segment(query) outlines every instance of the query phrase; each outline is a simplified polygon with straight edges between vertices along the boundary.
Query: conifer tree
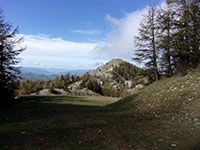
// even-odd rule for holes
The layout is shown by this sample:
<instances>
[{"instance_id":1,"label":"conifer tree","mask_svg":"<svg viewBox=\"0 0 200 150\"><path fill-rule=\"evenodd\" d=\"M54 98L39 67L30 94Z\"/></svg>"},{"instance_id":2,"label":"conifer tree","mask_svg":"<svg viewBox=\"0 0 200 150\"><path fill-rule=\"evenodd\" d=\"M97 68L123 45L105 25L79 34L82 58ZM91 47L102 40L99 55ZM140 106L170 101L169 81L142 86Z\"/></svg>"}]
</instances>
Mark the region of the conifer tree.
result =
<instances>
[{"instance_id":1,"label":"conifer tree","mask_svg":"<svg viewBox=\"0 0 200 150\"><path fill-rule=\"evenodd\" d=\"M187 69L195 67L200 61L199 42L200 36L199 32L200 28L200 9L199 0L171 0L170 2L176 5L176 11L175 9L176 15L175 26L176 32L173 37L174 54L173 57L174 58L176 67L178 72L184 73Z\"/></svg>"},{"instance_id":2,"label":"conifer tree","mask_svg":"<svg viewBox=\"0 0 200 150\"><path fill-rule=\"evenodd\" d=\"M189 17L188 0L179 0L173 2L175 3L177 8L176 10L176 14L177 18L175 22L176 28L176 32L174 36L174 41L175 51L174 55L176 67L179 73L180 72L184 72L188 67L189 69L190 50L189 41L189 34L190 30L189 25Z\"/></svg>"},{"instance_id":3,"label":"conifer tree","mask_svg":"<svg viewBox=\"0 0 200 150\"><path fill-rule=\"evenodd\" d=\"M200 1L198 0L191 0L190 3L189 13L190 23L190 41L191 45L190 43L191 50L190 55L191 53L190 62L192 63L192 67L193 67L197 66L200 62Z\"/></svg>"},{"instance_id":4,"label":"conifer tree","mask_svg":"<svg viewBox=\"0 0 200 150\"><path fill-rule=\"evenodd\" d=\"M158 38L157 25L156 19L157 11L156 7L154 4L149 8L148 13L148 14L144 16L144 20L141 23L139 29L139 35L135 37L135 43L136 49L135 56L133 59L134 61L139 62L143 62L146 67L150 70L153 71L155 77L155 81L159 79L158 60L158 45L157 36Z\"/></svg>"},{"instance_id":5,"label":"conifer tree","mask_svg":"<svg viewBox=\"0 0 200 150\"><path fill-rule=\"evenodd\" d=\"M173 38L175 31L175 27L174 23L175 19L175 12L173 3L172 3L168 1L166 4L167 5L163 8L160 8L158 12L158 17L157 17L159 33L159 49L161 57L160 60L160 64L162 71L166 73L168 77L171 77L173 74L173 56L172 58L174 50L173 45Z\"/></svg>"},{"instance_id":6,"label":"conifer tree","mask_svg":"<svg viewBox=\"0 0 200 150\"><path fill-rule=\"evenodd\" d=\"M19 61L20 60L16 57L25 49L21 47L20 47L19 43L20 43L22 39L17 39L16 36L18 28L12 29L13 28L11 24L10 23L5 21L3 14L3 12L0 8L0 90L2 95L1 96L0 104L1 106L9 104L15 96L16 94L16 90L18 87L19 70L13 65L16 65Z\"/></svg>"}]
</instances>

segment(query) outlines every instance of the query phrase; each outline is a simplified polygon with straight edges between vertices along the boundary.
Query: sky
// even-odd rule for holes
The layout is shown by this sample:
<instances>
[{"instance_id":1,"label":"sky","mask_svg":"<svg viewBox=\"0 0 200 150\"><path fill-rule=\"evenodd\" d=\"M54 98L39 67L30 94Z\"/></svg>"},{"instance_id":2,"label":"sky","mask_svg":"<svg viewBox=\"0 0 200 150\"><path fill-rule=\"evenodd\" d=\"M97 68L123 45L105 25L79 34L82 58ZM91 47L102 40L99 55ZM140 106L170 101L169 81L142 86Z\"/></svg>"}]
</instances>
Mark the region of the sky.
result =
<instances>
[{"instance_id":1,"label":"sky","mask_svg":"<svg viewBox=\"0 0 200 150\"><path fill-rule=\"evenodd\" d=\"M75 69L93 69L114 58L120 58L133 63L131 59L134 55L134 36L136 36L139 24L142 20L143 16L147 11L148 7L153 3L160 5L165 1L163 0L16 0L0 0L0 8L4 10L5 19L11 23L14 27L19 26L19 31L17 38L23 37L24 39L21 45L25 46L26 50L19 55L22 60L19 65L25 67L49 67Z\"/></svg>"}]
</instances>

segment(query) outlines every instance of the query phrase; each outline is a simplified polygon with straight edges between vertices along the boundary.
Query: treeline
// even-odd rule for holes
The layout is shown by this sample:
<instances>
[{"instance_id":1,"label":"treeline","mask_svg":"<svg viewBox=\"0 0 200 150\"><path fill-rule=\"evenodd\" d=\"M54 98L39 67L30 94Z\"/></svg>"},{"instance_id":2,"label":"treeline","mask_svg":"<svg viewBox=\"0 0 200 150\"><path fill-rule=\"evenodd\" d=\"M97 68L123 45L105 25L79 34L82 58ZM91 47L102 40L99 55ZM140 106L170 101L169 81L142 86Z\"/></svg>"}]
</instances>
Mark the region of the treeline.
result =
<instances>
[{"instance_id":1,"label":"treeline","mask_svg":"<svg viewBox=\"0 0 200 150\"><path fill-rule=\"evenodd\" d=\"M34 93L39 91L43 89L49 89L50 92L53 92L55 88L63 89L67 91L70 84L74 83L79 80L80 77L75 75L71 75L68 73L65 75L63 75L59 76L52 80L45 80L47 81L41 80L34 81L30 79L29 79L20 82L19 93L19 95L24 95Z\"/></svg>"},{"instance_id":2,"label":"treeline","mask_svg":"<svg viewBox=\"0 0 200 150\"><path fill-rule=\"evenodd\" d=\"M140 25L138 32L138 36L135 37L135 45L136 47L135 56L133 60L140 63L143 63L145 67L149 70L154 73L154 79L156 80L160 79L160 76L163 75L170 77L177 73L185 73L188 69L197 67L200 62L200 4L199 0L167 0L165 6L159 8L153 4L149 9L148 12L144 17Z\"/></svg>"},{"instance_id":3,"label":"treeline","mask_svg":"<svg viewBox=\"0 0 200 150\"><path fill-rule=\"evenodd\" d=\"M78 81L80 82L80 84L76 90L80 90L84 88L86 88L97 93L101 95L107 96L118 97L122 97L124 94L125 87L122 83L119 88L113 88L113 85L109 83L111 82L105 80L103 81L100 80L96 77L92 76L88 74L84 74L83 76L78 76L74 75L70 76L70 74L65 74L67 75L62 75L52 80L45 80L47 81L42 80L38 80L34 81L30 79L25 80L20 82L19 93L18 91L19 95L26 95L39 92L39 91L43 89L47 89L50 91L48 92L54 93L55 89L56 88L60 89L64 89L65 91L69 91L70 89L69 85L74 83Z\"/></svg>"},{"instance_id":4,"label":"treeline","mask_svg":"<svg viewBox=\"0 0 200 150\"><path fill-rule=\"evenodd\" d=\"M127 95L126 90L127 89L125 84L124 83L119 83L118 86L115 86L114 83L107 79L99 78L95 76L92 76L87 73L80 77L81 83L79 88L82 89L82 88L86 88L99 94L104 96L117 97L122 97L126 95Z\"/></svg>"}]
</instances>

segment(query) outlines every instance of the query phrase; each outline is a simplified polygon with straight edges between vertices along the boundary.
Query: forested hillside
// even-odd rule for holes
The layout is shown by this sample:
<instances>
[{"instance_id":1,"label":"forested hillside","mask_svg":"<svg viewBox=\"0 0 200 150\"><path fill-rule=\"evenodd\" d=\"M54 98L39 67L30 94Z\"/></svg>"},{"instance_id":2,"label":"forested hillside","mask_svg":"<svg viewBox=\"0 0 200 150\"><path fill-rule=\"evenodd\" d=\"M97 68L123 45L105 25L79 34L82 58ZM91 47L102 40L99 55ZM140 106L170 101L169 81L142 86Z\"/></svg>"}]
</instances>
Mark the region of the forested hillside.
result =
<instances>
[{"instance_id":1,"label":"forested hillside","mask_svg":"<svg viewBox=\"0 0 200 150\"><path fill-rule=\"evenodd\" d=\"M130 94L130 93L126 90L135 88L135 86L139 84L144 85L148 84L153 81L151 74L151 73L135 66L131 64L120 59L113 59L104 65L92 71L81 76L72 75L68 74L59 76L51 80L44 81L42 80L32 81L34 80L29 80L21 81L20 85L20 89L19 91L20 95L27 94L36 93L44 89L49 89L50 93L54 91L54 89L62 89L66 91L67 92L72 91L70 92L75 92L82 89L86 88L101 95L115 97L123 97Z\"/></svg>"}]
</instances>

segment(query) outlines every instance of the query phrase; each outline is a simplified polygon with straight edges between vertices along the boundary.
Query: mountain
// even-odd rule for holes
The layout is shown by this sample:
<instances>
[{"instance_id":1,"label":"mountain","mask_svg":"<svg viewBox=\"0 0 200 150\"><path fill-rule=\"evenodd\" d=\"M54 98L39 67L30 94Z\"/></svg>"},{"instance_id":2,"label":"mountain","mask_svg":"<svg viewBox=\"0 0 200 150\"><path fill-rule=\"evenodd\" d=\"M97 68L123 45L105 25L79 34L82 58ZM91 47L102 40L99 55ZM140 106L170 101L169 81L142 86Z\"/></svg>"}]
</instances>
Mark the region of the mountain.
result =
<instances>
[{"instance_id":1,"label":"mountain","mask_svg":"<svg viewBox=\"0 0 200 150\"><path fill-rule=\"evenodd\" d=\"M108 78L112 78L112 72L114 68L115 67L119 67L120 65L121 64L125 62L126 61L124 61L121 59L112 59L112 60L108 62L104 65L97 68L97 69L90 72L88 73L92 76L103 77Z\"/></svg>"},{"instance_id":2,"label":"mountain","mask_svg":"<svg viewBox=\"0 0 200 150\"><path fill-rule=\"evenodd\" d=\"M122 97L123 97L131 93L134 93L140 89L150 82L149 79L148 74L147 76L146 71L133 65L133 64L127 62L121 59L112 59L112 60L92 71L81 76L79 80L74 83L70 84L68 88L74 90L85 88L87 88L95 92L105 96Z\"/></svg>"},{"instance_id":3,"label":"mountain","mask_svg":"<svg viewBox=\"0 0 200 150\"><path fill-rule=\"evenodd\" d=\"M148 80L147 76L145 75L145 71L142 69L132 64L121 59L112 59L112 60L108 62L102 66L98 67L97 69L90 72L89 71L89 75L94 76L98 78L109 80L112 82L116 82L120 83L129 84L129 88L130 87L133 85L139 84L140 83L147 84Z\"/></svg>"},{"instance_id":4,"label":"mountain","mask_svg":"<svg viewBox=\"0 0 200 150\"><path fill-rule=\"evenodd\" d=\"M60 68L46 68L44 69L52 74L59 75L63 75L69 73L71 74L69 75L78 75L79 76L85 74L87 72L91 71L91 69L74 69Z\"/></svg>"},{"instance_id":5,"label":"mountain","mask_svg":"<svg viewBox=\"0 0 200 150\"><path fill-rule=\"evenodd\" d=\"M64 75L68 73L70 73L70 75L78 75L78 76L82 75L87 72L92 71L88 69L74 69L58 68L41 68L25 67L21 67L20 71L21 71L22 80L30 79L35 80L47 80L55 78L57 76Z\"/></svg>"},{"instance_id":6,"label":"mountain","mask_svg":"<svg viewBox=\"0 0 200 150\"><path fill-rule=\"evenodd\" d=\"M80 76L86 73L92 71L88 69L78 69L76 70L66 70L62 72L58 73L58 75L63 75L67 73L70 73L70 75L75 75Z\"/></svg>"},{"instance_id":7,"label":"mountain","mask_svg":"<svg viewBox=\"0 0 200 150\"><path fill-rule=\"evenodd\" d=\"M34 81L39 80L50 80L54 79L57 75L47 75L43 74L29 73L23 73L21 74L22 80L30 79Z\"/></svg>"},{"instance_id":8,"label":"mountain","mask_svg":"<svg viewBox=\"0 0 200 150\"><path fill-rule=\"evenodd\" d=\"M70 75L77 74L75 75L84 73L83 75L74 77L70 79L69 76L65 76L55 79L50 85L50 82L45 82L45 88L51 88L51 89L55 88L64 89L67 91L71 91L75 92L79 90L87 88L88 89L101 95L108 96L119 97L123 97L131 93L135 93L141 89L150 82L148 76L144 70L135 66L132 64L127 62L120 59L112 59L112 60L92 71L88 72L88 70L67 70L63 73L58 71L64 71L61 67L61 69L56 68L55 72L53 68L45 70L35 68L25 69L26 73L22 72L22 76L23 80L29 79L36 80L49 80L54 79L56 76L60 76L61 74L65 74L68 72L72 74ZM32 88L36 89L34 92L38 89L42 89L44 87L43 83L41 83L34 85L34 81ZM29 90L25 89L25 91L33 91L32 89ZM31 73L35 71L37 73ZM43 72L45 74L39 74ZM52 72L55 74L50 74Z\"/></svg>"},{"instance_id":9,"label":"mountain","mask_svg":"<svg viewBox=\"0 0 200 150\"><path fill-rule=\"evenodd\" d=\"M22 73L22 74L26 74L30 73L35 74L51 75L52 73L43 68L39 68L25 67L21 67L20 70Z\"/></svg>"}]
</instances>

